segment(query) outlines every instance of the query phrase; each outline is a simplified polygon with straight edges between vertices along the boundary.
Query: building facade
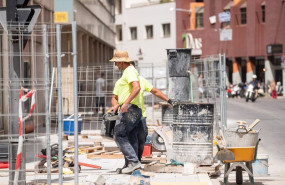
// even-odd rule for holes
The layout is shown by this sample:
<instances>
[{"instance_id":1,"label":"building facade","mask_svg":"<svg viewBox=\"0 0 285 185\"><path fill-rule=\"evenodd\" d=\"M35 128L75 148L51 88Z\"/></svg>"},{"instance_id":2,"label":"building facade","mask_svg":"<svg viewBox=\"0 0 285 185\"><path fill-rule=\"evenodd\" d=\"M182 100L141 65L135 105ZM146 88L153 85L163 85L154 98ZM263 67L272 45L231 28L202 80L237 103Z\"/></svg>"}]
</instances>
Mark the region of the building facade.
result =
<instances>
[{"instance_id":1,"label":"building facade","mask_svg":"<svg viewBox=\"0 0 285 185\"><path fill-rule=\"evenodd\" d=\"M193 55L200 57L220 53L225 53L227 58L227 67L228 83L237 84L241 82L251 82L253 74L256 74L259 81L267 83L273 80L284 83L284 72L282 76L282 66L284 65L285 41L285 5L284 0L189 0L176 0L176 9L190 10L189 12L183 11L176 11L176 48L189 47L193 49Z\"/></svg>"},{"instance_id":2,"label":"building facade","mask_svg":"<svg viewBox=\"0 0 285 185\"><path fill-rule=\"evenodd\" d=\"M77 23L77 63L78 67L96 66L109 64L108 61L112 56L115 48L115 5L114 0L88 0L74 0L73 5L74 19ZM8 37L2 27L0 37L1 41L0 56L0 83L1 87L0 94L0 134L3 133L7 134L9 126L9 116L4 116L9 114L9 87L9 58ZM45 78L44 77L43 36L42 32L32 33L32 34L24 50L28 55L22 57L25 70L23 78L29 79L34 84ZM45 0L30 0L28 5L38 4L42 6L42 10L34 29L41 30L43 24L49 25L48 34L49 35L48 46L50 55L49 60L51 68L57 66L56 54L56 39L54 19L54 0L47 1ZM62 68L64 74L65 68L72 66L72 43L71 24L67 25L62 25L61 34L61 49L62 53L68 53L62 57ZM44 91L38 91L36 100L37 106L36 113L44 112ZM37 119L37 123L44 124L44 116L39 116ZM0 0L0 7L6 7L6 0Z\"/></svg>"},{"instance_id":3,"label":"building facade","mask_svg":"<svg viewBox=\"0 0 285 185\"><path fill-rule=\"evenodd\" d=\"M167 59L166 49L175 48L176 37L175 14L173 10L176 6L174 1L146 0L116 0L116 48L119 49L127 50L131 58L139 63L147 63L161 66L165 66Z\"/></svg>"}]
</instances>

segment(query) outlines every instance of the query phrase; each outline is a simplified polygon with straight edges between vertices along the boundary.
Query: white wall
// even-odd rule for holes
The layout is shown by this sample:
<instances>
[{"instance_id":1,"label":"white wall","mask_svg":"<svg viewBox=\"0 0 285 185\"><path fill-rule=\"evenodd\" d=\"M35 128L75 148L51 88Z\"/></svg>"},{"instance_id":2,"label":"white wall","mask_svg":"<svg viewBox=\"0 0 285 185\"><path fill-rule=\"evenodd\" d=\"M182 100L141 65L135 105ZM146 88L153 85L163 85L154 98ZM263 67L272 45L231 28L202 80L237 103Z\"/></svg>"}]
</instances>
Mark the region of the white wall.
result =
<instances>
[{"instance_id":1,"label":"white wall","mask_svg":"<svg viewBox=\"0 0 285 185\"><path fill-rule=\"evenodd\" d=\"M175 2L166 3L158 4L152 4L138 7L134 8L125 8L126 4L130 7L130 1L126 0L127 1L122 0L122 14L116 16L116 25L122 25L123 35L123 41L121 42L116 41L116 48L126 50L129 52L130 57L134 60L138 60L138 52L141 47L143 55L143 60L139 60L139 63L152 63L155 65L159 65L166 64L167 56L166 49L176 48L176 34L175 15L175 11L170 11L171 7L175 8ZM163 38L162 24L170 22L171 36L167 38ZM153 25L153 39L146 39L145 25ZM137 27L137 33L138 37L137 40L130 40L130 32L129 28L135 26ZM135 0L134 3L138 3Z\"/></svg>"}]
</instances>

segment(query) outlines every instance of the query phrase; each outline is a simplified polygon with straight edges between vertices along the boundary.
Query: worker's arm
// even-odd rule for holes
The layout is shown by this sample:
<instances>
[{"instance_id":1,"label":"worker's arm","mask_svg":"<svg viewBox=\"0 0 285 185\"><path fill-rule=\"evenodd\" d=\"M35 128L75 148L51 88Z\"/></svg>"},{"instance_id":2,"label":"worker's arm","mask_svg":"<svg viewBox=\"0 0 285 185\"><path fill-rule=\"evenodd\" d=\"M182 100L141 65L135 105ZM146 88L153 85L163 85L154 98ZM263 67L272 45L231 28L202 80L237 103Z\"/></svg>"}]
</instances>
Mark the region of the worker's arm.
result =
<instances>
[{"instance_id":1,"label":"worker's arm","mask_svg":"<svg viewBox=\"0 0 285 185\"><path fill-rule=\"evenodd\" d=\"M165 101L166 101L173 106L177 104L177 101L173 99L169 99L166 95L159 90L153 87L151 91L150 92L157 97Z\"/></svg>"},{"instance_id":2,"label":"worker's arm","mask_svg":"<svg viewBox=\"0 0 285 185\"><path fill-rule=\"evenodd\" d=\"M115 113L118 109L119 108L118 97L117 95L113 94L112 97L111 101L112 107L106 112L114 112Z\"/></svg>"},{"instance_id":3,"label":"worker's arm","mask_svg":"<svg viewBox=\"0 0 285 185\"><path fill-rule=\"evenodd\" d=\"M168 101L169 99L164 93L157 89L153 87L151 91L150 92L157 97L165 101Z\"/></svg>"},{"instance_id":4,"label":"worker's arm","mask_svg":"<svg viewBox=\"0 0 285 185\"><path fill-rule=\"evenodd\" d=\"M140 87L139 81L133 81L132 83L131 81L132 89L131 94L129 96L122 106L120 112L123 113L127 112L128 106L131 101L139 94L141 88Z\"/></svg>"}]
</instances>

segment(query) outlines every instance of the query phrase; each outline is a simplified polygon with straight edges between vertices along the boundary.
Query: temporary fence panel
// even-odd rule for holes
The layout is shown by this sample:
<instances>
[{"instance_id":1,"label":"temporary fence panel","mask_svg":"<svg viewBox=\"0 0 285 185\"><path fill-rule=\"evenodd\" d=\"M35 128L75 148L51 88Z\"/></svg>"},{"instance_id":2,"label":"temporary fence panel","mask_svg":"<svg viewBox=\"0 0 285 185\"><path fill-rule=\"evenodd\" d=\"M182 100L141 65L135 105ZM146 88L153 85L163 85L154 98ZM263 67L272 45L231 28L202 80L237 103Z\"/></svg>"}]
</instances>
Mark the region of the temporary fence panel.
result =
<instances>
[{"instance_id":1,"label":"temporary fence panel","mask_svg":"<svg viewBox=\"0 0 285 185\"><path fill-rule=\"evenodd\" d=\"M7 62L3 62L3 60L8 60L9 56L13 54L20 55L23 62L21 68L23 71L23 76L20 81L22 86L27 89L35 89L35 107L30 118L23 122L23 128L25 128L25 132L23 132L23 153L21 159L21 163L20 174L24 175L19 182L31 182L35 183L58 181L59 176L58 169L58 159L54 158L46 160L42 157L42 149L50 148L44 152L52 156L57 152L58 148L65 149L69 147L73 147L76 140L80 146L84 145L84 141L80 140L73 135L69 135L69 140L59 140L59 126L61 126L63 137L70 127L64 127L64 119L78 111L78 114L82 120L78 119L79 125L81 130L80 134L83 135L97 136L100 132L103 112L111 107L111 101L114 84L121 77L122 73L111 63L95 66L82 65L84 61L75 70L72 61L73 54L70 49L66 48L61 51L62 63L61 67L57 69L56 36L56 30L54 25L47 25L45 34L44 25L37 25L34 30L30 42L22 53L12 53L6 45L2 46L4 52L1 53L2 60L0 66L8 70L0 76L0 109L0 130L9 127L9 120L12 117L18 119L18 113L13 113L9 112L10 105L8 100L12 90L20 94L20 89L11 89L11 83L8 72L9 67ZM220 124L221 115L220 108L224 101L219 90L223 89L220 80L221 77L219 63L222 60L215 56L199 59L193 58L191 65L193 81L192 87L194 102L213 103L215 108L214 111L214 127ZM143 76L155 87L168 95L168 73L166 65L139 64L136 67L141 76ZM158 105L162 101L150 93L145 93L145 103L147 114L147 123L161 124L165 121L172 122L173 117L170 112L163 113L163 106ZM104 72L105 87L104 106L96 104L101 100L96 94L96 81L100 76ZM9 129L7 133L0 132L0 145L8 144L12 145L19 136L18 134L13 135ZM0 182L11 182L15 179L10 175L16 171L11 169L1 170ZM62 174L69 178L62 179L64 182L73 181L76 176L80 172L72 172L72 167L67 166L69 170L65 169L64 173L71 173L73 174ZM200 72L204 75L203 81L204 91L202 98L199 99L199 95L197 82ZM61 37L71 39L72 30L61 27ZM28 115L32 101L27 100L23 105L23 116ZM77 92L74 91L74 69L77 73ZM78 110L74 110L74 96L78 96ZM7 36L2 30L1 39L9 41ZM58 70L61 70L61 83L58 83ZM58 108L59 102L62 102L62 110ZM59 93L60 87L62 96L58 101ZM71 164L64 160L62 163L66 165ZM58 118L61 111L63 118ZM10 155L10 160L17 159ZM9 161L6 157L1 161ZM73 119L69 124L74 124ZM43 40L46 33L46 41ZM58 125L61 121L62 125Z\"/></svg>"}]
</instances>

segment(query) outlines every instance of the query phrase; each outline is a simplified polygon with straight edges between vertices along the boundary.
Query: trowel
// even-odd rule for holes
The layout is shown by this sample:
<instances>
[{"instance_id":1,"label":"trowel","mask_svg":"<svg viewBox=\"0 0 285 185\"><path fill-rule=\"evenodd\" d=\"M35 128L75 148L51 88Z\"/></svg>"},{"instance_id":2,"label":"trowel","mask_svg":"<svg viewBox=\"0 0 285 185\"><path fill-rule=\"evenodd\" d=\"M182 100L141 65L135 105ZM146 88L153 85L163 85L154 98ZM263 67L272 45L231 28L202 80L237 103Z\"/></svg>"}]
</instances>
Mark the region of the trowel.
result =
<instances>
[{"instance_id":1,"label":"trowel","mask_svg":"<svg viewBox=\"0 0 285 185\"><path fill-rule=\"evenodd\" d=\"M232 151L229 150L224 148L221 148L217 153L215 157L217 159L223 161L227 160L231 160L231 161L235 160L235 157Z\"/></svg>"},{"instance_id":2,"label":"trowel","mask_svg":"<svg viewBox=\"0 0 285 185\"><path fill-rule=\"evenodd\" d=\"M222 161L229 160L235 160L235 156L234 156L233 152L223 147L220 147L216 141L213 143L217 146L218 150L217 154L216 154L215 158ZM222 130L219 130L221 138L221 139L223 146L227 146Z\"/></svg>"}]
</instances>

